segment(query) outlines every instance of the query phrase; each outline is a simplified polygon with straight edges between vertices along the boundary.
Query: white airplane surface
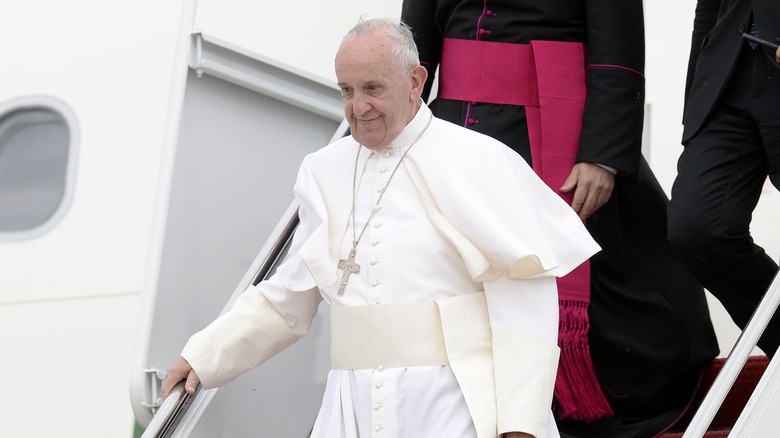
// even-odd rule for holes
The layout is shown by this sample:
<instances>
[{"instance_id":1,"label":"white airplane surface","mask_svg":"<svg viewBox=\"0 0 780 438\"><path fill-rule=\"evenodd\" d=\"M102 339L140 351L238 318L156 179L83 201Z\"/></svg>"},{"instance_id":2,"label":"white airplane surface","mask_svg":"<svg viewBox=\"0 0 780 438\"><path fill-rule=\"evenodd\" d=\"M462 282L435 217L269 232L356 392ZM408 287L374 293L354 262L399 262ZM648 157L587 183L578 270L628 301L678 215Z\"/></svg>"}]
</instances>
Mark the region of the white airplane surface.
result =
<instances>
[{"instance_id":1,"label":"white airplane surface","mask_svg":"<svg viewBox=\"0 0 780 438\"><path fill-rule=\"evenodd\" d=\"M195 74L192 44L204 44L259 64L302 79L308 89L328 96L322 107L302 101L299 106L318 128L302 133L283 119L273 121L280 131L294 132L312 148L320 147L339 131L340 123L328 90L334 90L333 56L344 33L361 17L399 17L401 0L364 1L358 0L275 2L250 2L239 0L107 1L5 0L0 15L0 54L0 141L4 139L3 123L15 115L52 118L51 128L31 135L59 139L58 155L46 166L27 171L21 165L48 153L43 149L16 164L0 142L0 182L15 181L21 186L0 187L0 232L0 390L0 436L40 438L133 437L139 409L127 381L136 382L140 356L154 343L151 336L170 336L171 350L152 353L172 358L190 326L166 326L166 321L149 316L155 306L178 313L169 323L183 320L199 298L165 297L166 248L173 238L186 251L196 224L208 228L210 219L226 225L205 243L213 254L181 264L170 278L183 278L188 269L202 271L201 263L217 264L228 284L211 316L215 316L268 237L268 233L235 236L230 231L253 228L228 214L191 220L170 205L200 188L178 187L182 138L216 139L220 146L213 165L221 181L233 177L229 167L216 161L235 152L229 146L244 141L261 143L277 132L198 130L187 124ZM670 192L680 147L682 100L695 0L645 2L647 46L646 66L648 115L645 153L663 187ZM238 191L225 199L225 210L250 203L253 214L270 216L265 227L272 230L291 202L292 173L272 174L274 161L260 172L281 182L274 192L252 192L248 200ZM753 218L753 237L774 257L780 256L780 194L768 184ZM260 99L251 83L218 85L233 101L204 101L233 113L198 113L200 118L261 119L264 111L252 103ZM715 299L710 302L723 354L727 353L739 333ZM268 147L285 155L278 160L293 163L307 151L281 142ZM243 174L236 176L239 187L254 180Z\"/></svg>"}]
</instances>

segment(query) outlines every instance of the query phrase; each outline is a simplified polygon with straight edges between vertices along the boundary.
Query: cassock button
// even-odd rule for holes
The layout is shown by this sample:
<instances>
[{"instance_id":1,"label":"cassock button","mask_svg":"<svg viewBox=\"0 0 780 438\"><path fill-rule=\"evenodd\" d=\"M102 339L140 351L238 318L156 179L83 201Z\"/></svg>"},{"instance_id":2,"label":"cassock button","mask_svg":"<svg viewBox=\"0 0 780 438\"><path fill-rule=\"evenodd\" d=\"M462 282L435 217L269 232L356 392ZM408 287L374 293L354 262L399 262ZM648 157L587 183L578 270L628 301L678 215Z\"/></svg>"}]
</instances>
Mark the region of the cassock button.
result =
<instances>
[{"instance_id":1,"label":"cassock button","mask_svg":"<svg viewBox=\"0 0 780 438\"><path fill-rule=\"evenodd\" d=\"M390 157L393 153L389 151L385 151L383 154L383 155L385 158Z\"/></svg>"},{"instance_id":2,"label":"cassock button","mask_svg":"<svg viewBox=\"0 0 780 438\"><path fill-rule=\"evenodd\" d=\"M377 246L382 242L378 241L372 241L371 244L371 246Z\"/></svg>"},{"instance_id":3,"label":"cassock button","mask_svg":"<svg viewBox=\"0 0 780 438\"><path fill-rule=\"evenodd\" d=\"M373 408L374 408L375 411L379 411L382 407L382 405L377 403L378 404L375 404Z\"/></svg>"},{"instance_id":4,"label":"cassock button","mask_svg":"<svg viewBox=\"0 0 780 438\"><path fill-rule=\"evenodd\" d=\"M380 228L382 225L382 223L376 223L372 226L376 229Z\"/></svg>"},{"instance_id":5,"label":"cassock button","mask_svg":"<svg viewBox=\"0 0 780 438\"><path fill-rule=\"evenodd\" d=\"M380 425L378 425L374 427L374 431L376 432L380 432L382 430L382 426Z\"/></svg>"},{"instance_id":6,"label":"cassock button","mask_svg":"<svg viewBox=\"0 0 780 438\"><path fill-rule=\"evenodd\" d=\"M369 263L372 266L374 266L379 262L375 259L371 259Z\"/></svg>"},{"instance_id":7,"label":"cassock button","mask_svg":"<svg viewBox=\"0 0 780 438\"><path fill-rule=\"evenodd\" d=\"M478 35L489 35L491 32L485 29L479 29L478 33L480 34Z\"/></svg>"},{"instance_id":8,"label":"cassock button","mask_svg":"<svg viewBox=\"0 0 780 438\"><path fill-rule=\"evenodd\" d=\"M377 389L381 389L383 387L383 383L381 382L377 383L375 385L376 390Z\"/></svg>"},{"instance_id":9,"label":"cassock button","mask_svg":"<svg viewBox=\"0 0 780 438\"><path fill-rule=\"evenodd\" d=\"M385 167L381 167L383 168L380 168L379 172L382 173L386 173L388 169Z\"/></svg>"},{"instance_id":10,"label":"cassock button","mask_svg":"<svg viewBox=\"0 0 780 438\"><path fill-rule=\"evenodd\" d=\"M371 285L373 286L371 287L376 287L381 283L377 280L373 280L375 281L372 281Z\"/></svg>"}]
</instances>

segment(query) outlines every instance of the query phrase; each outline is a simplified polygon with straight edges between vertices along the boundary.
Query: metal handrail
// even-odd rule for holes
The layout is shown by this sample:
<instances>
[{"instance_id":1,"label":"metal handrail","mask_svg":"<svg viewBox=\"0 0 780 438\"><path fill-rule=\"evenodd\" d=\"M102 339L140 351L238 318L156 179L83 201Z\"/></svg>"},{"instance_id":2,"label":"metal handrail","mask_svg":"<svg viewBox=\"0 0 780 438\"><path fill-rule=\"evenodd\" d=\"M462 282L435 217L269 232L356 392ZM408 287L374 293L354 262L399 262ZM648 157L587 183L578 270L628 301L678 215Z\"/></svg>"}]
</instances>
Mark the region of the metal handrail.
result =
<instances>
[{"instance_id":1,"label":"metal handrail","mask_svg":"<svg viewBox=\"0 0 780 438\"><path fill-rule=\"evenodd\" d=\"M182 381L175 385L168 397L162 403L141 438L169 438L175 430L183 415L191 405L192 401L201 388L199 383L194 394L188 394L184 388L186 382Z\"/></svg>"},{"instance_id":2,"label":"metal handrail","mask_svg":"<svg viewBox=\"0 0 780 438\"><path fill-rule=\"evenodd\" d=\"M683 435L683 438L699 438L703 437L744 366L749 356L780 303L780 274L777 274L770 285L762 300L735 344L723 366Z\"/></svg>"},{"instance_id":3,"label":"metal handrail","mask_svg":"<svg viewBox=\"0 0 780 438\"><path fill-rule=\"evenodd\" d=\"M285 249L290 245L295 231L300 221L298 214L298 205L294 200L287 209L256 258L223 309L223 313L231 307L237 298L250 284L255 285L270 276L285 253ZM219 388L199 392L201 385L199 384L195 394L189 395L183 389L184 381L177 384L158 410L141 438L167 438L173 436L177 427L184 417L190 406L195 405L193 409L196 413L215 398ZM343 119L330 141L330 143L348 134L349 128L347 120Z\"/></svg>"},{"instance_id":4,"label":"metal handrail","mask_svg":"<svg viewBox=\"0 0 780 438\"><path fill-rule=\"evenodd\" d=\"M280 229L276 239L258 267L251 281L252 285L256 285L269 276L273 267L277 264L285 249L289 244L299 223L298 210L293 204L288 211L287 223Z\"/></svg>"},{"instance_id":5,"label":"metal handrail","mask_svg":"<svg viewBox=\"0 0 780 438\"><path fill-rule=\"evenodd\" d=\"M226 307L230 307L238 292L242 291L250 284L255 285L267 277L279 261L290 241L299 222L296 204L292 203L261 251L253 264L239 285L236 292ZM200 383L194 394L188 394L184 389L184 381L177 384L166 399L162 403L144 432L141 438L168 438L172 436L185 414L193 403L201 387Z\"/></svg>"}]
</instances>

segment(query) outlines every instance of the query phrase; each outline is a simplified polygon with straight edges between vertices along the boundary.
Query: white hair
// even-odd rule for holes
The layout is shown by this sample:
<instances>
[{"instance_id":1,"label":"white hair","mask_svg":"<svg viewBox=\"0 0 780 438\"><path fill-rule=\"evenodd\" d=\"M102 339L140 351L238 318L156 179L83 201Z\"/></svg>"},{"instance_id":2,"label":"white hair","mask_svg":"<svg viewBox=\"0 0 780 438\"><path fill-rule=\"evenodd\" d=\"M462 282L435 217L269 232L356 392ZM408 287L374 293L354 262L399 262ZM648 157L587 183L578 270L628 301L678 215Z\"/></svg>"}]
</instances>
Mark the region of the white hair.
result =
<instances>
[{"instance_id":1,"label":"white hair","mask_svg":"<svg viewBox=\"0 0 780 438\"><path fill-rule=\"evenodd\" d=\"M376 19L362 20L347 33L343 40L353 37L368 35L378 31L382 31L394 41L391 50L395 63L409 71L420 65L417 47L414 41L412 32L409 26L399 20L384 18L374 18Z\"/></svg>"}]
</instances>

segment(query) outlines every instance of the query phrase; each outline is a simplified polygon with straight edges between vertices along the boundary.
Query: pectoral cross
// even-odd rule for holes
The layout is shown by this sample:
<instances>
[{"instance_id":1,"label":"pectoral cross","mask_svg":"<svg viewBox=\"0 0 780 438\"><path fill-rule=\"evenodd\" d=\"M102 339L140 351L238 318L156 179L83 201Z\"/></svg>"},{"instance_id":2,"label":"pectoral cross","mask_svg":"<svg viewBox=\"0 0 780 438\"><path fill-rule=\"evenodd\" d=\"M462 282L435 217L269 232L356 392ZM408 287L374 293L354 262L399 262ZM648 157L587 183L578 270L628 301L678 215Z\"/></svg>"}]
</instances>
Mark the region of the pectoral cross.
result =
<instances>
[{"instance_id":1,"label":"pectoral cross","mask_svg":"<svg viewBox=\"0 0 780 438\"><path fill-rule=\"evenodd\" d=\"M343 296L347 283L351 274L360 272L360 265L354 262L354 259L356 252L355 248L350 250L348 258L340 260L337 267L343 270L343 274L341 280L338 291L338 296Z\"/></svg>"}]
</instances>

